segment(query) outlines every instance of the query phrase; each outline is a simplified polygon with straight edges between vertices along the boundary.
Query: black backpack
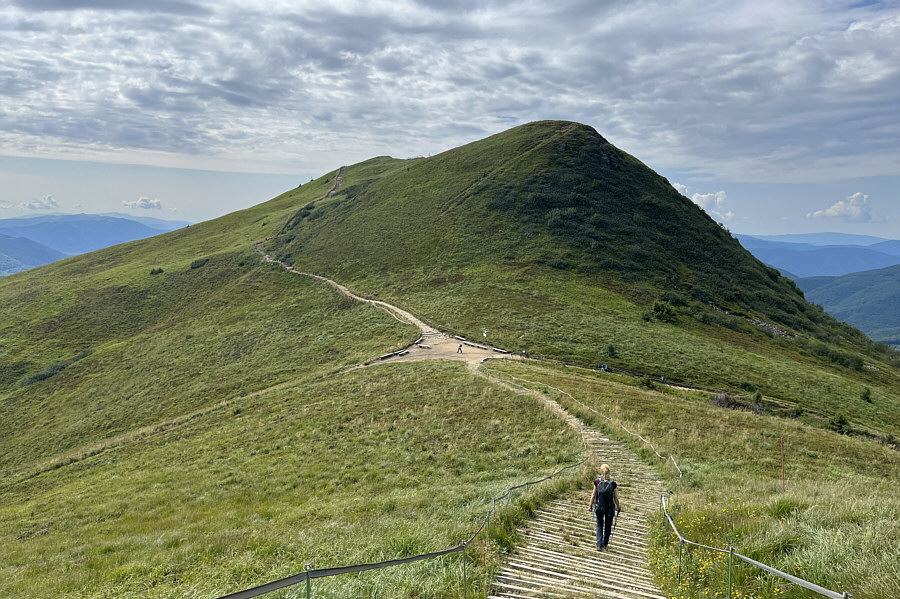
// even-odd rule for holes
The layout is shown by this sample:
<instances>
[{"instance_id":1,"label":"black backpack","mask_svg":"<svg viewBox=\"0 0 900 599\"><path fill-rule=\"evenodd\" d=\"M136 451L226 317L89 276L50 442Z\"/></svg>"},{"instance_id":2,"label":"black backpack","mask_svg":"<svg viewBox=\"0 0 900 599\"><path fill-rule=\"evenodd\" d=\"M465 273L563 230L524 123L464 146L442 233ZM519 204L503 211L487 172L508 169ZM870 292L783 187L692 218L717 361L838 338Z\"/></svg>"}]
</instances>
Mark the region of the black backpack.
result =
<instances>
[{"instance_id":1,"label":"black backpack","mask_svg":"<svg viewBox=\"0 0 900 599\"><path fill-rule=\"evenodd\" d=\"M599 477L596 485L595 512L602 513L610 513L614 511L614 494L613 479L605 480Z\"/></svg>"}]
</instances>

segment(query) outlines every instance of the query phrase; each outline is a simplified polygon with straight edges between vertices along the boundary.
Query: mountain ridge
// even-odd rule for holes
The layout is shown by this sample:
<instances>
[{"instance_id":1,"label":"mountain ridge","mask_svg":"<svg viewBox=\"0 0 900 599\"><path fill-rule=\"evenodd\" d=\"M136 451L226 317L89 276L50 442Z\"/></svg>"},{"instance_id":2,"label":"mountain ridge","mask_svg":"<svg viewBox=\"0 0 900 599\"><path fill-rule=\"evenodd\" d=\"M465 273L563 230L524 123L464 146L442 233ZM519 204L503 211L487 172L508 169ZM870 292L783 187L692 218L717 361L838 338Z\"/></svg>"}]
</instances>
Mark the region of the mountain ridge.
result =
<instances>
[{"instance_id":1,"label":"mountain ridge","mask_svg":"<svg viewBox=\"0 0 900 599\"><path fill-rule=\"evenodd\" d=\"M488 364L565 403L574 396L594 410L686 453L693 487L681 512L710 520L709 542L728 544L739 530L754 555L785 569L801 550L850 582L817 573L813 578L855 591L889 560L898 536L892 473L897 472L896 435L900 433L900 356L806 302L793 284L751 256L724 230L638 161L578 123L538 122L428 158L402 160L380 157L337 169L259 205L196 225L63 260L0 280L0 526L3 595L28 597L220 595L302 570L303 564L365 563L450 546L475 529L498 491L574 463L583 447L581 438L534 400L451 362L383 363L377 357L405 349L422 335L419 328L260 258L256 245L295 269L328 277L366 300L385 300L437 329L488 343L530 359ZM460 596L456 565L439 568L412 568L334 580L336 596ZM485 552L472 551L472 580L488 574L494 556L514 550L516 529L545 497L525 489L495 518ZM778 436L787 436L796 478L816 493L817 511L799 493L773 496ZM878 501L854 507L853 516L822 523L821 512L844 510L843 486L848 466ZM826 542L848 525L861 527L859 552ZM546 498L589 483L584 473L551 482ZM782 551L785 535L799 539L793 553ZM772 513L748 523L729 519ZM806 535L806 512L818 532ZM671 563L657 563L657 572L673 572Z\"/></svg>"}]
</instances>

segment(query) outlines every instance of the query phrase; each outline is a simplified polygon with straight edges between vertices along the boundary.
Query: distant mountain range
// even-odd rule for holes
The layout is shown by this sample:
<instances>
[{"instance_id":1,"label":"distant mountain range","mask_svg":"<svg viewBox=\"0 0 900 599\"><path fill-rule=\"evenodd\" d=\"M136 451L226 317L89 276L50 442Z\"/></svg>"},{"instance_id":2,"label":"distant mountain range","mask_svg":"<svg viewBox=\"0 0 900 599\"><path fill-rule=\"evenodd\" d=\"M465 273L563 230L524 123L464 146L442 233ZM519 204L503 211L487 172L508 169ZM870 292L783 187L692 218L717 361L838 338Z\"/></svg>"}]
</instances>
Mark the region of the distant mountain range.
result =
<instances>
[{"instance_id":1,"label":"distant mountain range","mask_svg":"<svg viewBox=\"0 0 900 599\"><path fill-rule=\"evenodd\" d=\"M184 221L171 221L112 213L103 215L83 214L58 214L6 219L0 220L0 277L58 260L68 256L84 253L126 242L149 237L184 227L191 223Z\"/></svg>"},{"instance_id":2,"label":"distant mountain range","mask_svg":"<svg viewBox=\"0 0 900 599\"><path fill-rule=\"evenodd\" d=\"M803 290L808 300L820 304L832 315L851 324L867 333L872 339L900 347L900 264L886 268L849 274L838 277L820 277L802 278L797 281L797 285Z\"/></svg>"},{"instance_id":3,"label":"distant mountain range","mask_svg":"<svg viewBox=\"0 0 900 599\"><path fill-rule=\"evenodd\" d=\"M823 276L838 276L850 273L883 268L900 264L900 241L871 237L830 233L826 234L763 237L736 235L742 245L760 260L795 278ZM833 241L839 239L846 239L854 243L845 245L821 244L823 240Z\"/></svg>"},{"instance_id":4,"label":"distant mountain range","mask_svg":"<svg viewBox=\"0 0 900 599\"><path fill-rule=\"evenodd\" d=\"M852 325L867 333L873 340L900 347L900 240L887 240L882 238L836 233L802 235L756 236L738 235L741 244L762 261L779 269L783 275L793 279L809 301L819 304L831 315Z\"/></svg>"},{"instance_id":5,"label":"distant mountain range","mask_svg":"<svg viewBox=\"0 0 900 599\"><path fill-rule=\"evenodd\" d=\"M0 277L55 261L66 257L62 253L28 239L0 234Z\"/></svg>"}]
</instances>

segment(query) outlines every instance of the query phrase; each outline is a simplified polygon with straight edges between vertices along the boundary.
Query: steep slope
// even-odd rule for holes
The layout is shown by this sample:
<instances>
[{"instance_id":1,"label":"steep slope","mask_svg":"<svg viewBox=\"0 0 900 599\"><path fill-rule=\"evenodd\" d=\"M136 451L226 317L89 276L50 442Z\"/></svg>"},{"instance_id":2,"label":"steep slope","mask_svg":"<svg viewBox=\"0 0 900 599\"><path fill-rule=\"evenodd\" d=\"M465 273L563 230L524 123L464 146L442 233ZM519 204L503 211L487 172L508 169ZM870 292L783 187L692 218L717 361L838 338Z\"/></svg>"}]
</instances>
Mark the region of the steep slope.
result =
<instances>
[{"instance_id":1,"label":"steep slope","mask_svg":"<svg viewBox=\"0 0 900 599\"><path fill-rule=\"evenodd\" d=\"M477 528L495 496L507 488L577 461L582 440L537 402L453 364L381 364L376 368L351 368L414 342L420 332L375 307L343 297L327 285L261 261L256 244L298 268L328 275L361 296L384 298L447 332L476 336L521 354L549 357L573 393L588 381L597 408L614 410L621 396L643 403L646 420L671 440L719 424L756 422L757 415L712 404L707 393L686 393L677 406L697 409L691 428L672 428L671 414L651 415L652 406L668 411L672 396L649 390L655 377L760 395L761 428L802 432L809 470L832 471L813 460L856 448L852 461L836 461L834 477L843 481L843 467L871 466L884 481L896 472L890 435L900 433L897 357L807 303L793 285L751 257L732 237L645 167L580 124L551 122L531 124L429 159L403 160L382 157L342 168L258 206L189 228L68 259L0 280L0 569L0 597L212 597L301 571L304 565L335 566L411 555L458 544ZM319 583L323 596L460 597L461 564L450 560ZM503 548L514 543L516 521L533 512L536 494L510 505ZM495 546L470 553L470 580L488 580ZM564 368L559 362L596 366L601 361L646 378ZM696 482L706 498L716 494L725 463ZM823 430L838 411L859 434L850 437ZM719 431L716 438L738 443L737 428ZM728 458L765 446L747 442ZM696 449L691 464L703 469L703 449ZM578 484L578 473L559 484Z\"/></svg>"},{"instance_id":2,"label":"steep slope","mask_svg":"<svg viewBox=\"0 0 900 599\"><path fill-rule=\"evenodd\" d=\"M796 282L810 301L820 304L834 317L847 322L865 332L874 340L900 347L900 265L886 268L849 274L839 277L823 277L800 279Z\"/></svg>"},{"instance_id":3,"label":"steep slope","mask_svg":"<svg viewBox=\"0 0 900 599\"><path fill-rule=\"evenodd\" d=\"M872 425L889 421L891 430L900 425L900 407L894 404L886 413L855 403L863 384L891 389L897 384L896 354L877 348L858 331L842 325L805 300L794 284L754 258L731 235L644 165L607 142L591 128L566 121L529 124L431 158L401 161L382 158L346 168L344 186L333 197L301 207L267 246L270 252L302 269L329 276L365 294L387 298L409 308L435 326L464 335L481 337L486 328L490 342L520 353L551 356L591 366L601 363L687 383L763 392L783 405L801 405L825 421L847 404Z\"/></svg>"}]
</instances>

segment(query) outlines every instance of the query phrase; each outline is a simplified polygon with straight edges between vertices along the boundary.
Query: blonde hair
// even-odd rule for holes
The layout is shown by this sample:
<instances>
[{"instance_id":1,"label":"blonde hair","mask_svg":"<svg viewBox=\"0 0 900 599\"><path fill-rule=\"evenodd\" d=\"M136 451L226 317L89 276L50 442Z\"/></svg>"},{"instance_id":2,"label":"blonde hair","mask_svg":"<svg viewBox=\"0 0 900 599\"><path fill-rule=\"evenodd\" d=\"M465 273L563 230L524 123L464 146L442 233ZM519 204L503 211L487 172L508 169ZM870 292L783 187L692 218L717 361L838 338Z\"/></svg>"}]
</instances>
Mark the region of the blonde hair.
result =
<instances>
[{"instance_id":1,"label":"blonde hair","mask_svg":"<svg viewBox=\"0 0 900 599\"><path fill-rule=\"evenodd\" d=\"M599 469L601 477L605 480L608 480L610 477L610 467L606 464L602 464Z\"/></svg>"}]
</instances>

